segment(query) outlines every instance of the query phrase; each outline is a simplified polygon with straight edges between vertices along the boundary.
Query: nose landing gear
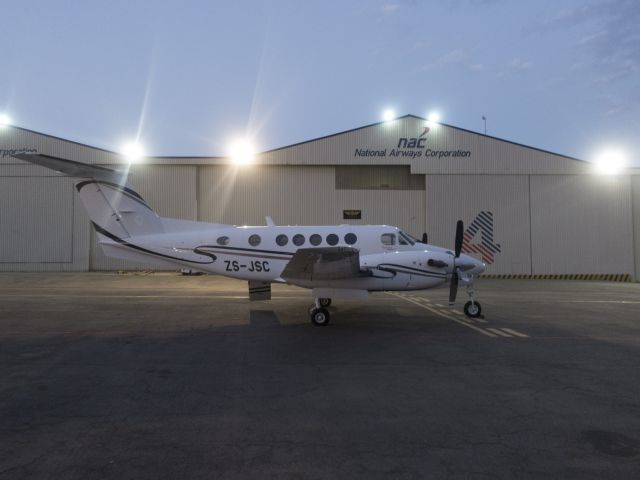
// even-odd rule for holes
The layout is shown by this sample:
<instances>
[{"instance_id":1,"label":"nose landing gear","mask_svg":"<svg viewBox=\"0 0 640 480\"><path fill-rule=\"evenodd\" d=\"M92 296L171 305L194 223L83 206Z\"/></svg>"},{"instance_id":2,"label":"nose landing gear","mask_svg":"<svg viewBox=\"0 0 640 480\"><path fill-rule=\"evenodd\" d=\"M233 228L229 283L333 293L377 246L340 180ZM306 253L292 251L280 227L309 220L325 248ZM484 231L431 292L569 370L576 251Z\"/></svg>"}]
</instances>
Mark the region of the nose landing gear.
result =
<instances>
[{"instance_id":1,"label":"nose landing gear","mask_svg":"<svg viewBox=\"0 0 640 480\"><path fill-rule=\"evenodd\" d=\"M475 299L475 291L473 287L473 275L466 273L461 267L467 266L459 260L463 244L463 235L464 227L463 223L460 219L456 224L455 245L454 253L452 253L451 272L451 277L449 293L449 304L452 305L455 303L459 282L466 286L468 295L470 299L464 306L464 312L467 317L474 318L483 318L481 312L481 305Z\"/></svg>"},{"instance_id":2,"label":"nose landing gear","mask_svg":"<svg viewBox=\"0 0 640 480\"><path fill-rule=\"evenodd\" d=\"M464 312L467 317L474 318L484 318L482 315L482 309L480 303L475 300L475 290L473 286L473 282L472 277L467 285L467 292L469 296L470 300L464 304Z\"/></svg>"}]
</instances>

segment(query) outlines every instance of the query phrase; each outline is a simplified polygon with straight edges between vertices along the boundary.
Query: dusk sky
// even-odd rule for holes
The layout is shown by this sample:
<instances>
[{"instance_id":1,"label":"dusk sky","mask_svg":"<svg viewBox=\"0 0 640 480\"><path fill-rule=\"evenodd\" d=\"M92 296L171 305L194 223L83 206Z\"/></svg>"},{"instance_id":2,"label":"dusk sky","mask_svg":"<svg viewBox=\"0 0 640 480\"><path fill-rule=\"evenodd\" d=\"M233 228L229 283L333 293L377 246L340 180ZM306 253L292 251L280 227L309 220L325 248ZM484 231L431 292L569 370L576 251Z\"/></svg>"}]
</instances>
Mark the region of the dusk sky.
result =
<instances>
[{"instance_id":1,"label":"dusk sky","mask_svg":"<svg viewBox=\"0 0 640 480\"><path fill-rule=\"evenodd\" d=\"M408 114L424 116L437 109L444 123L483 132L482 115L487 117L488 134L590 161L599 150L612 146L626 151L631 164L640 165L640 0L563 1L540 0L533 2L500 0L261 2L218 2L212 1L152 2L126 1L2 1L3 37L0 109L8 114L16 125L104 148L118 150L124 142L137 137L151 155L225 155L231 138L249 134L260 151L378 122L384 109L393 108L398 116Z\"/></svg>"}]
</instances>

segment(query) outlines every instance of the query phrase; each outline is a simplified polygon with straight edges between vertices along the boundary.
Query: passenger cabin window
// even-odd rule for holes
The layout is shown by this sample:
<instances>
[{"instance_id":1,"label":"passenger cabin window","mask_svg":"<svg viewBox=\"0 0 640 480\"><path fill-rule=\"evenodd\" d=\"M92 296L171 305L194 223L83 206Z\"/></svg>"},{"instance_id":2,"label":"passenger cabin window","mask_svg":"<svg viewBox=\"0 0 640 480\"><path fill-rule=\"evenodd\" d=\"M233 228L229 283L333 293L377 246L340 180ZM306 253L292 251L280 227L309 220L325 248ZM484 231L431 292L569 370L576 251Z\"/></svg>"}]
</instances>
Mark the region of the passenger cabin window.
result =
<instances>
[{"instance_id":1,"label":"passenger cabin window","mask_svg":"<svg viewBox=\"0 0 640 480\"><path fill-rule=\"evenodd\" d=\"M259 235L255 234L249 237L248 241L251 246L258 246L261 242L261 238Z\"/></svg>"},{"instance_id":2,"label":"passenger cabin window","mask_svg":"<svg viewBox=\"0 0 640 480\"><path fill-rule=\"evenodd\" d=\"M277 245L282 246L283 246L287 245L288 241L288 237L286 236L287 235L281 234L276 237L276 241Z\"/></svg>"},{"instance_id":3,"label":"passenger cabin window","mask_svg":"<svg viewBox=\"0 0 640 480\"><path fill-rule=\"evenodd\" d=\"M395 238L396 240L395 234L391 233L385 233L381 235L381 241L383 245L391 246L395 245Z\"/></svg>"},{"instance_id":4,"label":"passenger cabin window","mask_svg":"<svg viewBox=\"0 0 640 480\"><path fill-rule=\"evenodd\" d=\"M293 242L296 246L300 246L304 244L305 242L305 238L304 236L300 234L295 234L292 240Z\"/></svg>"},{"instance_id":5,"label":"passenger cabin window","mask_svg":"<svg viewBox=\"0 0 640 480\"><path fill-rule=\"evenodd\" d=\"M311 235L309 240L312 245L317 246L322 242L322 237L318 234L315 234Z\"/></svg>"},{"instance_id":6,"label":"passenger cabin window","mask_svg":"<svg viewBox=\"0 0 640 480\"><path fill-rule=\"evenodd\" d=\"M228 245L229 243L229 237L225 236L220 236L222 237L218 237L217 242L218 245Z\"/></svg>"},{"instance_id":7,"label":"passenger cabin window","mask_svg":"<svg viewBox=\"0 0 640 480\"><path fill-rule=\"evenodd\" d=\"M327 234L326 240L327 244L333 246L337 245L339 241L339 237L335 234L329 234L328 236Z\"/></svg>"},{"instance_id":8,"label":"passenger cabin window","mask_svg":"<svg viewBox=\"0 0 640 480\"><path fill-rule=\"evenodd\" d=\"M357 241L357 236L353 233L347 233L344 238L346 243L349 245L352 245L356 243Z\"/></svg>"}]
</instances>

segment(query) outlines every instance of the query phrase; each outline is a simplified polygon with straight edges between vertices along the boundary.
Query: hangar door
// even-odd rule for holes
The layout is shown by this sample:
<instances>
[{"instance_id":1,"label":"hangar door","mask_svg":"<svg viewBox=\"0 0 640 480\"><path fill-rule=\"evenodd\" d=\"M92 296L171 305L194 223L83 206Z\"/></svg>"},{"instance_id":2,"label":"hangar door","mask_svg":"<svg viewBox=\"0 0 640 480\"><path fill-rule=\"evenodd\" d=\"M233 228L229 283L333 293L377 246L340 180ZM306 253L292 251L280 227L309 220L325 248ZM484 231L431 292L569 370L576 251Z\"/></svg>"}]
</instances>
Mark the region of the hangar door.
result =
<instances>
[{"instance_id":1,"label":"hangar door","mask_svg":"<svg viewBox=\"0 0 640 480\"><path fill-rule=\"evenodd\" d=\"M338 223L369 224L384 224L396 226L419 238L425 230L425 176L420 174L411 174L409 166L382 165L378 166L349 166L335 166L335 179L336 199L339 218Z\"/></svg>"},{"instance_id":2,"label":"hangar door","mask_svg":"<svg viewBox=\"0 0 640 480\"><path fill-rule=\"evenodd\" d=\"M410 174L409 166L311 166L263 165L242 169L220 165L199 166L198 220L240 225L264 225L266 215L271 215L277 224L288 225L389 224L400 227L415 235L421 235L424 230L425 209L424 176ZM360 211L360 218L344 218L344 210Z\"/></svg>"},{"instance_id":3,"label":"hangar door","mask_svg":"<svg viewBox=\"0 0 640 480\"><path fill-rule=\"evenodd\" d=\"M47 270L46 265L53 265L57 268L64 269L63 265L70 266L73 262L73 216L74 212L73 191L70 179L62 177L36 176L0 176L0 270L31 270L38 271Z\"/></svg>"}]
</instances>

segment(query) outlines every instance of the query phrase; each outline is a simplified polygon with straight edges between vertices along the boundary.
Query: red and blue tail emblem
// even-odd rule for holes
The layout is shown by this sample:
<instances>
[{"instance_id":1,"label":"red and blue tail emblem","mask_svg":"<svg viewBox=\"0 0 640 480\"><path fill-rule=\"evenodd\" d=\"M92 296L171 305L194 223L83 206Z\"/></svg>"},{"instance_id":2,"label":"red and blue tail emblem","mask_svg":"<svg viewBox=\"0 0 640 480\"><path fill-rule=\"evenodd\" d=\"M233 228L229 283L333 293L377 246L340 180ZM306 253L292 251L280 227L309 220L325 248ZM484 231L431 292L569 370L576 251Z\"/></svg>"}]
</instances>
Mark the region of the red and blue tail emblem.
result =
<instances>
[{"instance_id":1,"label":"red and blue tail emblem","mask_svg":"<svg viewBox=\"0 0 640 480\"><path fill-rule=\"evenodd\" d=\"M501 245L494 243L494 228L493 213L489 211L481 211L475 218L467 228L463 236L462 253L473 253L480 254L483 262L488 265L493 263L495 255L501 252ZM478 234L480 235L480 243L471 243Z\"/></svg>"}]
</instances>

